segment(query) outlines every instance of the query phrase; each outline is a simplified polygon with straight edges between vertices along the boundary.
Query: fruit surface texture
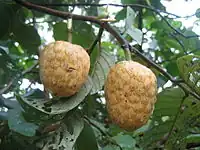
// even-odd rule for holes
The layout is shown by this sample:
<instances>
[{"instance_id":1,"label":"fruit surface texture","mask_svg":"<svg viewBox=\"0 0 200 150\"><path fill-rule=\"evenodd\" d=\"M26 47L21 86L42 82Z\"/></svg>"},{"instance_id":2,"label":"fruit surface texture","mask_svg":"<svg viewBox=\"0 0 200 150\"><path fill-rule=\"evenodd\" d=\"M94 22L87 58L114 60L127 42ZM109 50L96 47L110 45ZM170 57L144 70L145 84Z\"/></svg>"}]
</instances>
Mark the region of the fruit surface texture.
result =
<instances>
[{"instance_id":1,"label":"fruit surface texture","mask_svg":"<svg viewBox=\"0 0 200 150\"><path fill-rule=\"evenodd\" d=\"M62 96L66 97L74 95L75 93L79 91L82 86L87 79L90 66L90 58L85 49L78 45L73 44L65 41L58 41L48 44L40 53L40 59L39 57L40 63L40 76L41 80L44 85L45 88L51 93L56 96Z\"/></svg>"},{"instance_id":2,"label":"fruit surface texture","mask_svg":"<svg viewBox=\"0 0 200 150\"><path fill-rule=\"evenodd\" d=\"M105 93L107 109L109 115L112 121L120 127L126 130L133 130L138 128L146 124L153 111L156 100L157 90L157 82L156 77L152 71L148 68L136 62L132 61L122 61L111 67L105 82Z\"/></svg>"}]
</instances>

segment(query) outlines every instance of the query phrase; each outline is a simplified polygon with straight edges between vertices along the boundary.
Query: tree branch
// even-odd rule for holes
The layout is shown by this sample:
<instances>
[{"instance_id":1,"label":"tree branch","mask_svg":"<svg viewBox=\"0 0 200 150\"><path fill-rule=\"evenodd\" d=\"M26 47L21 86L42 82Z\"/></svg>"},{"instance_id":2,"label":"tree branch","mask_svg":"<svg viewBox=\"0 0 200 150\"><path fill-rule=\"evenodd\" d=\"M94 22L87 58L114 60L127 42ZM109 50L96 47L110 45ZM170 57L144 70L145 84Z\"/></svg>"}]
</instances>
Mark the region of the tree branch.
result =
<instances>
[{"instance_id":1,"label":"tree branch","mask_svg":"<svg viewBox=\"0 0 200 150\"><path fill-rule=\"evenodd\" d=\"M164 76L169 80L183 89L186 94L190 94L199 100L200 100L200 96L194 92L192 91L191 91L182 84L182 82L178 82L180 81L176 79L167 72L161 67L152 61L150 60L145 56L138 50L135 48L130 46L131 45L127 45L125 46L129 46L129 47L130 51L134 53L146 62L148 63L157 70Z\"/></svg>"},{"instance_id":2,"label":"tree branch","mask_svg":"<svg viewBox=\"0 0 200 150\"><path fill-rule=\"evenodd\" d=\"M38 11L43 12L50 14L54 16L60 17L66 19L70 17L73 19L77 20L88 21L95 23L99 25L106 30L117 39L117 40L122 46L122 47L125 51L128 50L129 50L134 53L141 58L146 62L156 69L163 75L166 77L176 85L177 85L183 89L187 94L190 94L199 100L200 100L200 96L194 92L185 87L182 83L175 81L177 80L162 68L158 65L149 59L145 56L138 50L130 45L126 39L122 37L123 36L119 33L108 24L108 22L104 22L100 20L93 16L87 16L77 15L66 12L64 12L41 6L39 6L35 4L32 3L19 0L15 0L17 3L21 5L30 9L33 9Z\"/></svg>"},{"instance_id":3,"label":"tree branch","mask_svg":"<svg viewBox=\"0 0 200 150\"><path fill-rule=\"evenodd\" d=\"M38 5L30 2L19 0L13 0L17 3L29 9L33 9L38 11L41 12L47 13L51 15L58 16L64 19L72 18L74 20L78 20L89 21L94 23L101 24L101 21L96 18L98 17L90 16L83 16L74 14L67 12L60 11L53 9Z\"/></svg>"},{"instance_id":4,"label":"tree branch","mask_svg":"<svg viewBox=\"0 0 200 150\"><path fill-rule=\"evenodd\" d=\"M10 81L7 85L8 86L6 86L2 89L0 91L0 95L3 94L8 90L9 90L12 85L16 80L22 76L23 76L28 73L34 68L38 65L38 61L36 61L31 67L25 70L20 74L15 77L11 78L13 79L11 80Z\"/></svg>"},{"instance_id":5,"label":"tree branch","mask_svg":"<svg viewBox=\"0 0 200 150\"><path fill-rule=\"evenodd\" d=\"M200 37L200 35L195 35L187 36L185 35L181 32L175 28L169 23L165 17L166 16L161 15L161 12L166 14L169 15L173 16L177 18L186 18L194 16L195 14L189 15L191 16L186 16L182 17L162 10L155 9L154 7L140 4L111 4L113 3L105 4L99 4L87 3L69 4L53 3L49 4L33 3L23 1L23 2L20 0L14 0L18 3L30 9L33 8L36 10L40 11L42 8L44 13L45 12L49 14L52 14L51 11L49 13L49 9L51 8L43 7L44 6L49 6L53 7L64 6L66 7L71 6L75 7L76 6L90 6L99 7L108 6L123 7L128 7L145 8L150 10L154 12L160 16L163 20L164 21L166 22L168 26L178 34L179 34L185 38L189 38ZM54 9L51 9L54 13L59 12L60 12L60 16L63 13L64 16L62 18L64 17L64 19L71 17L75 20L80 20L80 15L77 15L66 12L62 12L59 11ZM98 17L92 16L83 16L82 15L81 20L86 21L90 21L99 24L100 22L98 21L101 21L96 18Z\"/></svg>"},{"instance_id":6,"label":"tree branch","mask_svg":"<svg viewBox=\"0 0 200 150\"><path fill-rule=\"evenodd\" d=\"M103 33L104 28L100 27L98 34L96 38L88 50L88 52L90 55L97 44L100 40Z\"/></svg>"},{"instance_id":7,"label":"tree branch","mask_svg":"<svg viewBox=\"0 0 200 150\"><path fill-rule=\"evenodd\" d=\"M149 9L153 11L155 11L155 10L159 12L161 12L168 15L174 16L176 18L189 18L194 16L200 13L195 13L190 15L182 16L177 15L169 12L167 12L163 10L156 9L156 8L145 5L139 4L117 4L111 3L105 4L89 3L75 3L71 4L65 3L48 3L50 4L44 3L34 3L41 6L54 7L68 7L70 6L75 7L75 6L79 7L84 6L82 7L86 6L97 7L109 6L120 7L124 7L124 8L129 6L130 7L137 7Z\"/></svg>"},{"instance_id":8,"label":"tree branch","mask_svg":"<svg viewBox=\"0 0 200 150\"><path fill-rule=\"evenodd\" d=\"M110 143L117 146L121 149L119 150L122 150L122 148L119 144L115 143L117 142L110 138L112 137L109 133L102 130L99 126L94 123L86 116L82 117L91 125L99 131L103 136L108 137L109 142L112 142Z\"/></svg>"},{"instance_id":9,"label":"tree branch","mask_svg":"<svg viewBox=\"0 0 200 150\"><path fill-rule=\"evenodd\" d=\"M177 112L174 119L171 127L167 136L166 137L165 141L163 143L166 147L165 143L166 145L169 138L172 134L174 130L176 122L180 113L181 109L183 105L183 103L188 96L187 93L182 99Z\"/></svg>"}]
</instances>

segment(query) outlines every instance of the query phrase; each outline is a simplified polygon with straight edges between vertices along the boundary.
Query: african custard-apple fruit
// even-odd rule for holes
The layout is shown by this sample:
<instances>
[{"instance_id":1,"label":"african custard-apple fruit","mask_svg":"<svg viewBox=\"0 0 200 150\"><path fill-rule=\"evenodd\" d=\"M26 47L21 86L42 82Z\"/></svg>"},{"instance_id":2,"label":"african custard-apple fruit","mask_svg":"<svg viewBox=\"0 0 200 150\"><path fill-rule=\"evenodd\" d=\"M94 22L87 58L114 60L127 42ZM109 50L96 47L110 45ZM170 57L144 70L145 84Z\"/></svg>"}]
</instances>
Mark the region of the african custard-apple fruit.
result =
<instances>
[{"instance_id":1,"label":"african custard-apple fruit","mask_svg":"<svg viewBox=\"0 0 200 150\"><path fill-rule=\"evenodd\" d=\"M55 96L66 97L71 96L78 92L87 79L89 71L90 65L90 58L85 49L78 45L73 44L65 41L57 41L49 44L40 52L39 64L40 66L40 77L42 82L47 90Z\"/></svg>"},{"instance_id":2,"label":"african custard-apple fruit","mask_svg":"<svg viewBox=\"0 0 200 150\"><path fill-rule=\"evenodd\" d=\"M114 123L123 129L128 130L133 130L138 128L146 124L153 111L156 100L157 88L157 81L156 77L152 71L148 68L136 62L132 61L122 61L111 67L105 82L105 89L104 87L107 109L108 113L113 123Z\"/></svg>"}]
</instances>

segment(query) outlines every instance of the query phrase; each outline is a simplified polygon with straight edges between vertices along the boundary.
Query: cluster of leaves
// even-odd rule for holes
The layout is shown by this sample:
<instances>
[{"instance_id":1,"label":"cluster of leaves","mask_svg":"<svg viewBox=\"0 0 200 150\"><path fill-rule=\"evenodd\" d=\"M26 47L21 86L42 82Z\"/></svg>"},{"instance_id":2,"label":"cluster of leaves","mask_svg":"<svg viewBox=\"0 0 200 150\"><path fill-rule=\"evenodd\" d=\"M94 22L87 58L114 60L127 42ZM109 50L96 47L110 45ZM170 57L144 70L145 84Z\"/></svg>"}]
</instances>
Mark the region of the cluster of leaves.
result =
<instances>
[{"instance_id":1,"label":"cluster of leaves","mask_svg":"<svg viewBox=\"0 0 200 150\"><path fill-rule=\"evenodd\" d=\"M86 150L90 149L94 150L98 149L109 150L154 149L158 148L177 149L182 149L189 148L200 143L199 111L200 105L199 101L178 87L173 85L169 88L165 88L165 85L169 80L155 70L153 70L157 76L158 82L158 88L162 90L158 95L157 101L154 112L148 124L141 128L133 132L127 132L112 124L109 119L105 107L105 102L104 94L102 90L109 69L116 61L120 61L125 59L124 53L115 40L111 37L94 48L90 56L91 60L91 64L90 73L87 81L78 93L71 97L65 98L47 100L44 91L33 88L32 84L41 84L39 76L39 67L34 65L38 61L39 53L39 48L46 44L45 35L39 34L43 27L49 28L49 32L53 32L53 38L56 40L67 40L69 35L66 22L56 17L52 16L22 7L14 3L0 2L0 19L2 23L0 25L0 146L4 149L30 149L30 144L33 149L65 149ZM155 11L151 9L134 7L124 7L115 14L116 21L124 23L125 27L115 23L110 23L120 31L123 37L137 48L152 61L160 64L169 73L174 76L183 80L181 84L188 89L200 95L200 59L199 55L200 41L197 34L190 28L185 28L179 20L171 19L166 16L162 17ZM90 23L77 20L73 22L72 43L78 44L87 49L95 41L97 25ZM145 2L141 2L136 0L121 0L121 4L142 4L148 7L150 4L153 9L165 11L165 8L160 1L149 0ZM98 15L97 7L87 6L77 6L84 14L96 16ZM151 66L133 54L131 58L153 69ZM56 9L64 11L73 11L74 8L68 7L53 7ZM22 87L23 79L28 79L31 85L24 89ZM31 1L37 3L50 3L46 0ZM99 1L87 0L85 3L99 3ZM149 44L147 49L141 47L145 44ZM5 94L9 94L12 97L4 98ZM56 3L63 3L66 1L60 0ZM197 16L199 19L199 10L196 10ZM67 0L68 4L75 1ZM83 3L81 0L76 3ZM147 33L151 34L150 38Z\"/></svg>"}]
</instances>

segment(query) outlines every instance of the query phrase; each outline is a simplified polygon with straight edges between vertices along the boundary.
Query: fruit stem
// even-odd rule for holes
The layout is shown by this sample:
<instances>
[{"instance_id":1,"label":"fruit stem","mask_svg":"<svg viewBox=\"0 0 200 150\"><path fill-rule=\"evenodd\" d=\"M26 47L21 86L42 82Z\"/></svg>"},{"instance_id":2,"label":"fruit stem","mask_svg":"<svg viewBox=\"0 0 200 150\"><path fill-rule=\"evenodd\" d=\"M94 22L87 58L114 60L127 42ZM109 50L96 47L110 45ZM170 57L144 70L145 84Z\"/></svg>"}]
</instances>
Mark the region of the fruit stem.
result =
<instances>
[{"instance_id":1,"label":"fruit stem","mask_svg":"<svg viewBox=\"0 0 200 150\"><path fill-rule=\"evenodd\" d=\"M131 53L129 49L127 47L125 50L124 48L125 59L128 60L132 60L131 55Z\"/></svg>"},{"instance_id":2,"label":"fruit stem","mask_svg":"<svg viewBox=\"0 0 200 150\"><path fill-rule=\"evenodd\" d=\"M72 43L72 18L69 18L67 23L68 33L68 42Z\"/></svg>"}]
</instances>

